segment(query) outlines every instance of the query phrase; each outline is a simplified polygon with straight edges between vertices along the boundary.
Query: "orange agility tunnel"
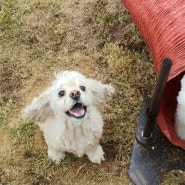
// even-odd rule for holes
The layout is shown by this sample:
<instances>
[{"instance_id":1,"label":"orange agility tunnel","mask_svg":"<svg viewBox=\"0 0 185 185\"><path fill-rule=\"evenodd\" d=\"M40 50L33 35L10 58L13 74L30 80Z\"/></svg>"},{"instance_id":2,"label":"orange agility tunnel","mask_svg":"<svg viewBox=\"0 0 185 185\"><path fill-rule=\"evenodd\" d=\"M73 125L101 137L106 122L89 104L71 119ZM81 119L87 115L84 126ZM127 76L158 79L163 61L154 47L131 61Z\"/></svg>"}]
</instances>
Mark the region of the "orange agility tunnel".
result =
<instances>
[{"instance_id":1,"label":"orange agility tunnel","mask_svg":"<svg viewBox=\"0 0 185 185\"><path fill-rule=\"evenodd\" d=\"M162 62L164 58L168 58L172 60L173 64L169 75L162 99L160 105L159 112L157 118L157 122L161 130L165 135L171 143L184 149L185 149L185 141L180 140L176 135L174 128L175 120L175 114L176 110L177 102L176 98L180 89L180 81L182 77L185 72L185 1L183 0L122 0L123 4L130 14L136 26L140 32L145 42L151 53L155 69L157 76L160 71L161 62Z\"/></svg>"}]
</instances>

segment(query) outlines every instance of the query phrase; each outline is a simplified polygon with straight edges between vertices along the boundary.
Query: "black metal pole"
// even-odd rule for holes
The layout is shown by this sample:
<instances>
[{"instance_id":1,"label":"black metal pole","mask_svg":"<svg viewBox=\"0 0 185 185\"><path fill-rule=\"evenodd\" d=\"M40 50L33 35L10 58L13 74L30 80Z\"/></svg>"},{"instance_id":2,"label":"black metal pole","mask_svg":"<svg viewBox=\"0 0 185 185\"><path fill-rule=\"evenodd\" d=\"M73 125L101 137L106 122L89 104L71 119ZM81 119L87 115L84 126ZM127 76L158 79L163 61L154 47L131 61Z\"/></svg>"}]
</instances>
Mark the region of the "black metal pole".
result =
<instances>
[{"instance_id":1,"label":"black metal pole","mask_svg":"<svg viewBox=\"0 0 185 185\"><path fill-rule=\"evenodd\" d=\"M147 113L147 120L145 124L144 131L143 129L142 137L146 139L150 139L155 125L155 119L157 115L162 97L167 81L172 65L172 61L168 58L165 58L162 62L161 68L158 76L155 88L151 98L151 100L148 112Z\"/></svg>"}]
</instances>

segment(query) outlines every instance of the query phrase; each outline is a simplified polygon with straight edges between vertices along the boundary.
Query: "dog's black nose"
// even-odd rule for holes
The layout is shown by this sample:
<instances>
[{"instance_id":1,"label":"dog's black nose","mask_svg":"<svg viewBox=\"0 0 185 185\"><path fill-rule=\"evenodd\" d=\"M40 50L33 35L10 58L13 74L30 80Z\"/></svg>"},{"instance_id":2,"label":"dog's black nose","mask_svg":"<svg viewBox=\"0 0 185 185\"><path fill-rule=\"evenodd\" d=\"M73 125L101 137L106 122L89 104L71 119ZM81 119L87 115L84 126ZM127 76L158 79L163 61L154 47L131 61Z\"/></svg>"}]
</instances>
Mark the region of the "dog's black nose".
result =
<instances>
[{"instance_id":1,"label":"dog's black nose","mask_svg":"<svg viewBox=\"0 0 185 185\"><path fill-rule=\"evenodd\" d=\"M72 90L74 91L71 91L70 96L72 99L78 99L79 98L81 94L80 91L76 90Z\"/></svg>"}]
</instances>

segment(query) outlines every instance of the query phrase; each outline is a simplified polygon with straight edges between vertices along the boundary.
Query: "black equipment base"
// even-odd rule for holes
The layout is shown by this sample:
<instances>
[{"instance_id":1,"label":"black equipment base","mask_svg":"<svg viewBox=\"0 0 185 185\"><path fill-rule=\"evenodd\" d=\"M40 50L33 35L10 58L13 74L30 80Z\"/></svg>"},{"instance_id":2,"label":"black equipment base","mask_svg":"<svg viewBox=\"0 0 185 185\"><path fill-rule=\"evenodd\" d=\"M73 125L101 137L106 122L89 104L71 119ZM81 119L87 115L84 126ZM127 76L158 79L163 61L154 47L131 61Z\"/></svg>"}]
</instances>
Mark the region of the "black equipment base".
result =
<instances>
[{"instance_id":1,"label":"black equipment base","mask_svg":"<svg viewBox=\"0 0 185 185\"><path fill-rule=\"evenodd\" d=\"M146 112L148 108L150 103L150 98L143 101L140 112L137 125L136 134L136 139L134 143L131 158L129 170L129 177L132 182L137 185L158 185L167 171L176 170L185 170L185 151L178 147L172 145L162 133L156 124L152 135L151 140L145 142L142 136L142 132L144 128L147 117Z\"/></svg>"}]
</instances>

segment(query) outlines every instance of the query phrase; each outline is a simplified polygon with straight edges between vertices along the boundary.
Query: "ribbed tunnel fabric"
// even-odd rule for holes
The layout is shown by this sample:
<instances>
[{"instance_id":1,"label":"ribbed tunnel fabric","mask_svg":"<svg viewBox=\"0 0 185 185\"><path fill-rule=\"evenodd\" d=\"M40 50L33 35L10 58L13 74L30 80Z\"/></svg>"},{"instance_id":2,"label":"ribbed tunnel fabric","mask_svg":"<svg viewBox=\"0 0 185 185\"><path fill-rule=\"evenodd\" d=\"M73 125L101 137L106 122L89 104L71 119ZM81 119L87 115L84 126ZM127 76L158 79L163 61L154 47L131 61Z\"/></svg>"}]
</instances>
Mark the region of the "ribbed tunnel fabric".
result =
<instances>
[{"instance_id":1,"label":"ribbed tunnel fabric","mask_svg":"<svg viewBox=\"0 0 185 185\"><path fill-rule=\"evenodd\" d=\"M140 32L145 42L151 53L157 77L160 70L161 63L164 58L170 58L173 63L172 68L169 75L168 80L163 97L161 102L160 107L159 113L157 117L157 122L162 131L166 136L173 144L185 149L185 141L180 140L176 135L174 128L176 107L177 103L176 98L180 89L180 81L185 71L185 0L122 0L123 4L128 11L132 18L136 26Z\"/></svg>"}]
</instances>

